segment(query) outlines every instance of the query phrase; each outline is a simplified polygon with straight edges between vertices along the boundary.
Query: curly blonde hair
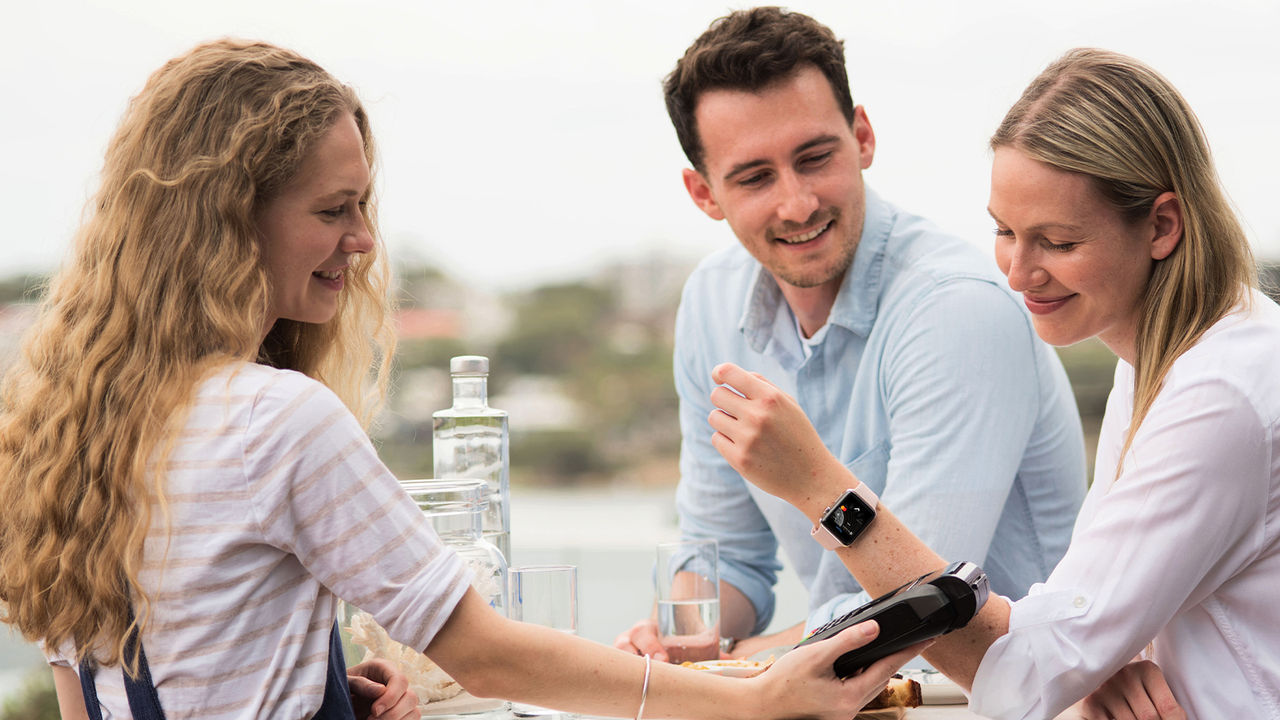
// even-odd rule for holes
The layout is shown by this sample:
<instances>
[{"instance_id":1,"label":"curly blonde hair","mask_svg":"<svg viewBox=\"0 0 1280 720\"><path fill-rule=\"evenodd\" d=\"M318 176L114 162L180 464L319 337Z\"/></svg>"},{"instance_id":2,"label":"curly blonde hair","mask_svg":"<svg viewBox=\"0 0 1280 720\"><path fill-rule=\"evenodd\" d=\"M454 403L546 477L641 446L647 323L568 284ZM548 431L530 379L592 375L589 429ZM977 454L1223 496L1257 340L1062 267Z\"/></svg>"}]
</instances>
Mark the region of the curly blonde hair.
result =
<instances>
[{"instance_id":1,"label":"curly blonde hair","mask_svg":"<svg viewBox=\"0 0 1280 720\"><path fill-rule=\"evenodd\" d=\"M1182 211L1183 236L1172 253L1156 263L1142 302L1136 340L1134 407L1121 458L1127 453L1134 436L1162 387L1163 379L1175 360L1199 340L1205 331L1249 296L1247 290L1257 284L1257 272L1249 242L1220 184L1207 141L1196 115L1175 87L1150 67L1126 55L1098 49L1080 48L1066 53L1035 78L1005 117L990 142L992 149L1009 146L1053 167L1088 177L1111 205L1129 221L1146 216L1161 193L1175 192Z\"/></svg>"},{"instance_id":2,"label":"curly blonde hair","mask_svg":"<svg viewBox=\"0 0 1280 720\"><path fill-rule=\"evenodd\" d=\"M80 656L134 668L134 658L125 656L125 638L131 626L145 626L150 608L137 578L153 500L164 506L162 464L198 383L217 367L254 361L300 371L330 386L367 425L385 393L394 338L389 319L389 274L379 241L372 252L353 258L334 319L320 325L279 320L262 340L270 283L260 263L255 211L293 179L303 159L323 134L344 114L354 115L372 169L374 149L366 113L354 92L305 57L264 43L223 40L199 46L157 70L130 104L107 151L99 190L75 239L73 257L52 281L19 360L4 379L0 425L0 492L8 506L0 532L0 594L5 622L56 649L71 641ZM366 199L366 223L377 239L374 203Z\"/></svg>"}]
</instances>

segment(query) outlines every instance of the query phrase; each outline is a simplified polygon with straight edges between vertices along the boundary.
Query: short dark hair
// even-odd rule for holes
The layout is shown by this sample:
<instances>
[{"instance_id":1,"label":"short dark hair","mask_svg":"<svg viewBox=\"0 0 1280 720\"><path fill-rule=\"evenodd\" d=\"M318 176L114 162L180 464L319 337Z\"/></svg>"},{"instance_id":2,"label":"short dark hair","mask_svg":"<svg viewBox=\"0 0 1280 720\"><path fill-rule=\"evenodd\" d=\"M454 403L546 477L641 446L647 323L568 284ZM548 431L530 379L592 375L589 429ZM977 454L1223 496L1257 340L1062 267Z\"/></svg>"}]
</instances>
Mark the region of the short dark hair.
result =
<instances>
[{"instance_id":1,"label":"short dark hair","mask_svg":"<svg viewBox=\"0 0 1280 720\"><path fill-rule=\"evenodd\" d=\"M696 170L703 172L704 150L697 129L694 113L701 94L714 89L756 91L792 75L804 65L814 65L827 78L842 112L851 125L854 120L854 108L845 65L843 44L829 28L806 15L777 7L758 7L734 12L716 20L688 49L664 81L665 103L682 149Z\"/></svg>"}]
</instances>

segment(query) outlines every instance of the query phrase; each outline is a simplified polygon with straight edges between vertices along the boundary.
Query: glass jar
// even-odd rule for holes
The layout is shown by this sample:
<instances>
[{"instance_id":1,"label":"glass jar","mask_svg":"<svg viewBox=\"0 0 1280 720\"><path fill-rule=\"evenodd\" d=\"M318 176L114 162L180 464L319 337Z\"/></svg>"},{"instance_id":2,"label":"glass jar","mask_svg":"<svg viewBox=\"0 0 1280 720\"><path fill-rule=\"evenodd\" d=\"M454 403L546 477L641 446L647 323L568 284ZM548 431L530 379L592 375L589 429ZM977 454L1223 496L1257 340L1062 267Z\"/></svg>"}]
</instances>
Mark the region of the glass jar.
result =
<instances>
[{"instance_id":1,"label":"glass jar","mask_svg":"<svg viewBox=\"0 0 1280 720\"><path fill-rule=\"evenodd\" d=\"M472 588L499 613L506 617L508 607L507 564L497 547L482 538L483 515L487 505L487 484L482 480L403 480L401 485L423 512L444 544L459 556L471 574ZM510 703L505 700L475 697L465 691L425 655L393 641L368 613L344 603L344 614L353 644L365 652L349 654L349 663L354 663L376 657L388 660L399 667L407 676L411 687L419 697L421 715L435 720L458 718L468 720L497 720L510 717Z\"/></svg>"},{"instance_id":2,"label":"glass jar","mask_svg":"<svg viewBox=\"0 0 1280 720\"><path fill-rule=\"evenodd\" d=\"M483 537L483 520L488 507L487 483L483 480L448 479L444 480L413 480L401 482L402 486L423 512L442 541L460 556L472 574L472 586L480 596L488 601L491 607L504 616L508 615L507 563L501 551Z\"/></svg>"}]
</instances>

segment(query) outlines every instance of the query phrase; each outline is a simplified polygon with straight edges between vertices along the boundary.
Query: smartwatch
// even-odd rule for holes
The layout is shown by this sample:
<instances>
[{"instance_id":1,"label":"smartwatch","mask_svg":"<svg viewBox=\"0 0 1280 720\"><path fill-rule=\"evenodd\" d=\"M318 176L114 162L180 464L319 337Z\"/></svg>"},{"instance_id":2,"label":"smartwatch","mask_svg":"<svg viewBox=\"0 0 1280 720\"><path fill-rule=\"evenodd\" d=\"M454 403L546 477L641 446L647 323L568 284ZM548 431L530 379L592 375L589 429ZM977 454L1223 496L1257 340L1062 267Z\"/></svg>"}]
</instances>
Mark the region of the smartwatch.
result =
<instances>
[{"instance_id":1,"label":"smartwatch","mask_svg":"<svg viewBox=\"0 0 1280 720\"><path fill-rule=\"evenodd\" d=\"M811 535L824 549L833 550L849 546L862 533L875 517L878 500L877 494L860 481L856 487L845 491L833 504L827 507L811 531Z\"/></svg>"}]
</instances>

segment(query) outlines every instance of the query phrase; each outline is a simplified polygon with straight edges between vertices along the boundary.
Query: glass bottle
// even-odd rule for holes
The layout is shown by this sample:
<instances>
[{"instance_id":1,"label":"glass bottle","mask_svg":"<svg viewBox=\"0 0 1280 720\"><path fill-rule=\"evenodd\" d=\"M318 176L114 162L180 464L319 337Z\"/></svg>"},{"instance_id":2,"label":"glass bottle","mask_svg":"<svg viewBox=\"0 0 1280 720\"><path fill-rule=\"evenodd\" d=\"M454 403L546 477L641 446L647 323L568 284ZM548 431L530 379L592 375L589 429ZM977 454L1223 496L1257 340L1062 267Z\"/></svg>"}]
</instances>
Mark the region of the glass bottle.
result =
<instances>
[{"instance_id":1,"label":"glass bottle","mask_svg":"<svg viewBox=\"0 0 1280 720\"><path fill-rule=\"evenodd\" d=\"M433 413L433 444L434 474L436 478L467 478L484 480L488 487L488 507L484 515L483 532L485 538L498 547L506 559L510 560L509 463L508 417L506 412L488 406L487 393L488 357L469 355L453 357L450 362L453 390L453 406Z\"/></svg>"}]
</instances>

